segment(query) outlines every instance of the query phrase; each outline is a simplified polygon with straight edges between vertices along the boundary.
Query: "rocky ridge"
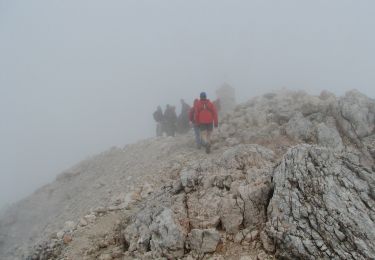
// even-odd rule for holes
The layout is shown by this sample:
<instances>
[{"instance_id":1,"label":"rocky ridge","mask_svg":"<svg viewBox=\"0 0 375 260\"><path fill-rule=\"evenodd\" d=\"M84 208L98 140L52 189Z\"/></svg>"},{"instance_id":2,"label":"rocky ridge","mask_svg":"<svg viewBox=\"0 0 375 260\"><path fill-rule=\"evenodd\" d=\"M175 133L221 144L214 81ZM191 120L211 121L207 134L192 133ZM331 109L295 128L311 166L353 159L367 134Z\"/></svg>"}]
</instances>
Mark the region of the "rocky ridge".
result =
<instances>
[{"instance_id":1,"label":"rocky ridge","mask_svg":"<svg viewBox=\"0 0 375 260\"><path fill-rule=\"evenodd\" d=\"M31 259L254 259L375 259L375 212L374 208L375 192L374 162L375 150L375 101L356 91L347 92L344 97L338 97L326 91L319 96L312 96L300 91L283 90L252 99L236 107L235 111L222 119L220 129L213 137L214 141L213 152L209 155L194 150L192 136L181 136L174 139L168 138L152 139L121 149L115 149L84 162L9 211L1 221L0 230L3 235L18 234L39 239L25 240L25 244L38 243L34 249L25 254ZM12 215L18 215L26 210L32 211L34 217L48 210L54 213L41 224L37 220L33 232L16 233L22 228L22 220L10 221ZM55 194L58 189L72 195L74 199L63 200L58 196L53 205L37 205L38 213L31 210L37 200L47 201L51 188ZM20 248L6 254L15 258L28 250ZM14 240L4 237L0 243L0 249L9 248L9 242Z\"/></svg>"}]
</instances>

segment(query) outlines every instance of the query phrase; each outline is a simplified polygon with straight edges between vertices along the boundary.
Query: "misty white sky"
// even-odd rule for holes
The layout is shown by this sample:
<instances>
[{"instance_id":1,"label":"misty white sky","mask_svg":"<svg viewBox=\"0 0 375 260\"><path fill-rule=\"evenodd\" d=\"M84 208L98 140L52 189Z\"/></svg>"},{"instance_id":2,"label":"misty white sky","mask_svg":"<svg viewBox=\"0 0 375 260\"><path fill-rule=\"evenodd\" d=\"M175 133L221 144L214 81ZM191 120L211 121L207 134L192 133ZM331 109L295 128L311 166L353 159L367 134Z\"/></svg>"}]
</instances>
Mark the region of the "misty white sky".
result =
<instances>
[{"instance_id":1,"label":"misty white sky","mask_svg":"<svg viewBox=\"0 0 375 260\"><path fill-rule=\"evenodd\" d=\"M169 103L177 105L181 96L190 101L204 89L214 99L214 89L224 81L236 87L240 101L282 86L306 90L315 94L324 88L341 94L354 87L375 98L375 33L375 1L367 0L296 1L283 0L235 1L207 0L201 1L163 0L113 0L109 1L87 0L0 0L0 207L28 195L39 186L54 179L57 174L88 156L102 151L114 145L120 146L155 134L151 114L157 105Z\"/></svg>"}]
</instances>

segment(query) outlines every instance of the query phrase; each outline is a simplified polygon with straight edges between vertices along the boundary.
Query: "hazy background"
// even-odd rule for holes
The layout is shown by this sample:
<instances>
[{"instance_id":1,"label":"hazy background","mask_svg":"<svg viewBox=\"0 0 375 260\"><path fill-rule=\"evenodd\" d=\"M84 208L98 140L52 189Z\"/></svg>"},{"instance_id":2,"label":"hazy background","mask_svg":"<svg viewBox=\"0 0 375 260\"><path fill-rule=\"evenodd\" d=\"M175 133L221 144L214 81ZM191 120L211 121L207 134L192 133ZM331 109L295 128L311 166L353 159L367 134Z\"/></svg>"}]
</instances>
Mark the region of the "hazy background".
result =
<instances>
[{"instance_id":1,"label":"hazy background","mask_svg":"<svg viewBox=\"0 0 375 260\"><path fill-rule=\"evenodd\" d=\"M39 186L54 179L57 174L88 156L102 151L114 145L120 146L154 134L154 123L151 115L158 104L178 104L180 96L190 101L204 89L214 98L214 89L225 81L237 88L237 96L240 101L282 86L306 90L314 94L325 88L342 95L348 89L356 88L375 98L375 15L375 0L274 1L224 1L134 0L88 1L68 0L0 0L0 207L28 195Z\"/></svg>"}]
</instances>

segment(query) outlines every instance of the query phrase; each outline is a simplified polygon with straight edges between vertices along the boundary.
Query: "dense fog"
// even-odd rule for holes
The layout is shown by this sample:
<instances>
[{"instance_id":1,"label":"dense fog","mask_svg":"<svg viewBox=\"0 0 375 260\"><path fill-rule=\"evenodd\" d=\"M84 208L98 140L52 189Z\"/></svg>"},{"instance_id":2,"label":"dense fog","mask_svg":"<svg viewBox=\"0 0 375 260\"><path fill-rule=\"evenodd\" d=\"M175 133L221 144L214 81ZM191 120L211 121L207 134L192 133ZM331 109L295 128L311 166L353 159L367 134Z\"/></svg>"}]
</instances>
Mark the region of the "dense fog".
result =
<instances>
[{"instance_id":1,"label":"dense fog","mask_svg":"<svg viewBox=\"0 0 375 260\"><path fill-rule=\"evenodd\" d=\"M114 146L120 146L154 135L155 129L152 114L157 105L173 104L178 106L181 97L190 103L202 91L206 91L209 98L215 99L215 89L225 82L235 87L238 101L244 101L251 97L282 87L305 90L317 94L324 88L340 95L353 88L375 98L375 57L374 14L375 2L371 1L228 1L215 0L205 1L142 1L56 0L32 1L0 0L0 113L1 117L0 138L0 207L21 199L42 185L53 180L57 174L89 156Z\"/></svg>"}]
</instances>

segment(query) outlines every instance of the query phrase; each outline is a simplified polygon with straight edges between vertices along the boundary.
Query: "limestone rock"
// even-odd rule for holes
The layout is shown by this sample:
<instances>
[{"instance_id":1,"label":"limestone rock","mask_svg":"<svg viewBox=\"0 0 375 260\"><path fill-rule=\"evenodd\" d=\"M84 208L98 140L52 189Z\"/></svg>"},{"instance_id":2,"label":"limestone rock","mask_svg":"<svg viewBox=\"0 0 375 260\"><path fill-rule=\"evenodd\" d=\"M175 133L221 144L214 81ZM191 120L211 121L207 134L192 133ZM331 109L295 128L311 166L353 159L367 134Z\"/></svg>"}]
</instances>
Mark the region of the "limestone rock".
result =
<instances>
[{"instance_id":1,"label":"limestone rock","mask_svg":"<svg viewBox=\"0 0 375 260\"><path fill-rule=\"evenodd\" d=\"M241 255L240 260L252 260L254 259L250 256L242 256Z\"/></svg>"},{"instance_id":2,"label":"limestone rock","mask_svg":"<svg viewBox=\"0 0 375 260\"><path fill-rule=\"evenodd\" d=\"M63 240L64 244L68 244L73 240L71 235L67 234L66 233L63 237Z\"/></svg>"},{"instance_id":3,"label":"limestone rock","mask_svg":"<svg viewBox=\"0 0 375 260\"><path fill-rule=\"evenodd\" d=\"M255 228L260 224L265 222L266 218L266 211L268 204L269 197L271 189L270 185L266 183L262 183L258 185L243 185L239 187L238 191L240 199L243 201L243 209L242 207L244 218L244 226L248 228Z\"/></svg>"},{"instance_id":4,"label":"limestone rock","mask_svg":"<svg viewBox=\"0 0 375 260\"><path fill-rule=\"evenodd\" d=\"M154 190L151 184L147 183L145 183L142 188L142 190L140 194L141 197L144 198L145 198L151 194Z\"/></svg>"},{"instance_id":5,"label":"limestone rock","mask_svg":"<svg viewBox=\"0 0 375 260\"><path fill-rule=\"evenodd\" d=\"M90 215L87 215L83 218L89 223L94 223L96 219L96 216L93 214L88 214Z\"/></svg>"},{"instance_id":6,"label":"limestone rock","mask_svg":"<svg viewBox=\"0 0 375 260\"><path fill-rule=\"evenodd\" d=\"M103 254L99 256L99 260L112 260L113 259L111 255L109 254Z\"/></svg>"},{"instance_id":7,"label":"limestone rock","mask_svg":"<svg viewBox=\"0 0 375 260\"><path fill-rule=\"evenodd\" d=\"M183 170L180 175L181 183L186 192L188 192L194 189L197 184L198 186L198 173L192 169L185 169L187 170Z\"/></svg>"},{"instance_id":8,"label":"limestone rock","mask_svg":"<svg viewBox=\"0 0 375 260\"><path fill-rule=\"evenodd\" d=\"M82 227L89 225L88 224L87 220L85 218L81 218L79 222L79 225Z\"/></svg>"},{"instance_id":9,"label":"limestone rock","mask_svg":"<svg viewBox=\"0 0 375 260\"><path fill-rule=\"evenodd\" d=\"M158 215L157 215L150 226L150 230L152 234L150 242L151 250L158 252L162 255L168 255L171 257L179 257L183 256L184 252L184 246L186 234L184 228L180 224L176 222L173 216L171 209L165 209Z\"/></svg>"},{"instance_id":10,"label":"limestone rock","mask_svg":"<svg viewBox=\"0 0 375 260\"><path fill-rule=\"evenodd\" d=\"M336 128L331 128L327 127L324 123L322 123L318 125L316 130L317 134L317 143L322 146L330 148L336 151L340 151L343 150L344 146L340 135Z\"/></svg>"},{"instance_id":11,"label":"limestone rock","mask_svg":"<svg viewBox=\"0 0 375 260\"><path fill-rule=\"evenodd\" d=\"M350 126L355 132L358 137L361 138L368 136L374 132L375 128L375 110L374 101L357 91L351 91L346 93L344 97L339 100L339 105L342 117L350 123Z\"/></svg>"},{"instance_id":12,"label":"limestone rock","mask_svg":"<svg viewBox=\"0 0 375 260\"><path fill-rule=\"evenodd\" d=\"M65 231L60 231L56 233L56 235L58 239L62 239L65 233Z\"/></svg>"},{"instance_id":13,"label":"limestone rock","mask_svg":"<svg viewBox=\"0 0 375 260\"><path fill-rule=\"evenodd\" d=\"M233 234L237 233L240 227L243 222L243 214L241 208L243 208L243 204L239 205L242 201L240 203L238 200L228 197L230 198L223 198L221 201L219 213L222 226L228 234Z\"/></svg>"},{"instance_id":14,"label":"limestone rock","mask_svg":"<svg viewBox=\"0 0 375 260\"><path fill-rule=\"evenodd\" d=\"M63 230L66 232L71 232L76 228L76 224L72 221L69 221L65 222Z\"/></svg>"},{"instance_id":15,"label":"limestone rock","mask_svg":"<svg viewBox=\"0 0 375 260\"><path fill-rule=\"evenodd\" d=\"M262 231L260 234L260 239L262 243L263 247L264 250L269 253L274 253L276 249L274 242L269 238L265 231Z\"/></svg>"},{"instance_id":16,"label":"limestone rock","mask_svg":"<svg viewBox=\"0 0 375 260\"><path fill-rule=\"evenodd\" d=\"M286 126L286 132L289 137L303 140L305 141L309 140L312 136L313 132L313 125L310 120L306 119L302 114L301 112L298 112L290 119Z\"/></svg>"},{"instance_id":17,"label":"limestone rock","mask_svg":"<svg viewBox=\"0 0 375 260\"><path fill-rule=\"evenodd\" d=\"M338 157L330 149L306 145L301 145L292 149L287 153L274 174L274 180L275 190L268 209L269 220L267 224L267 234L275 240L278 256L290 259L372 259L375 255L375 220L374 216L375 198L374 194L375 184L375 176L372 170L359 165L357 161L353 162L348 154Z\"/></svg>"},{"instance_id":18,"label":"limestone rock","mask_svg":"<svg viewBox=\"0 0 375 260\"><path fill-rule=\"evenodd\" d=\"M154 201L142 210L138 212L134 220L124 231L124 237L129 245L128 252L137 251L143 254L152 250L154 257L166 256L170 258L178 258L183 256L184 252L184 246L187 234L188 223L186 223L186 209L184 205L185 197L184 195L178 195L174 198L172 198L164 193L161 201Z\"/></svg>"},{"instance_id":19,"label":"limestone rock","mask_svg":"<svg viewBox=\"0 0 375 260\"><path fill-rule=\"evenodd\" d=\"M217 246L220 241L220 235L218 231L214 229L192 229L189 235L189 244L191 249L196 251L199 253L206 253L215 252Z\"/></svg>"}]
</instances>

